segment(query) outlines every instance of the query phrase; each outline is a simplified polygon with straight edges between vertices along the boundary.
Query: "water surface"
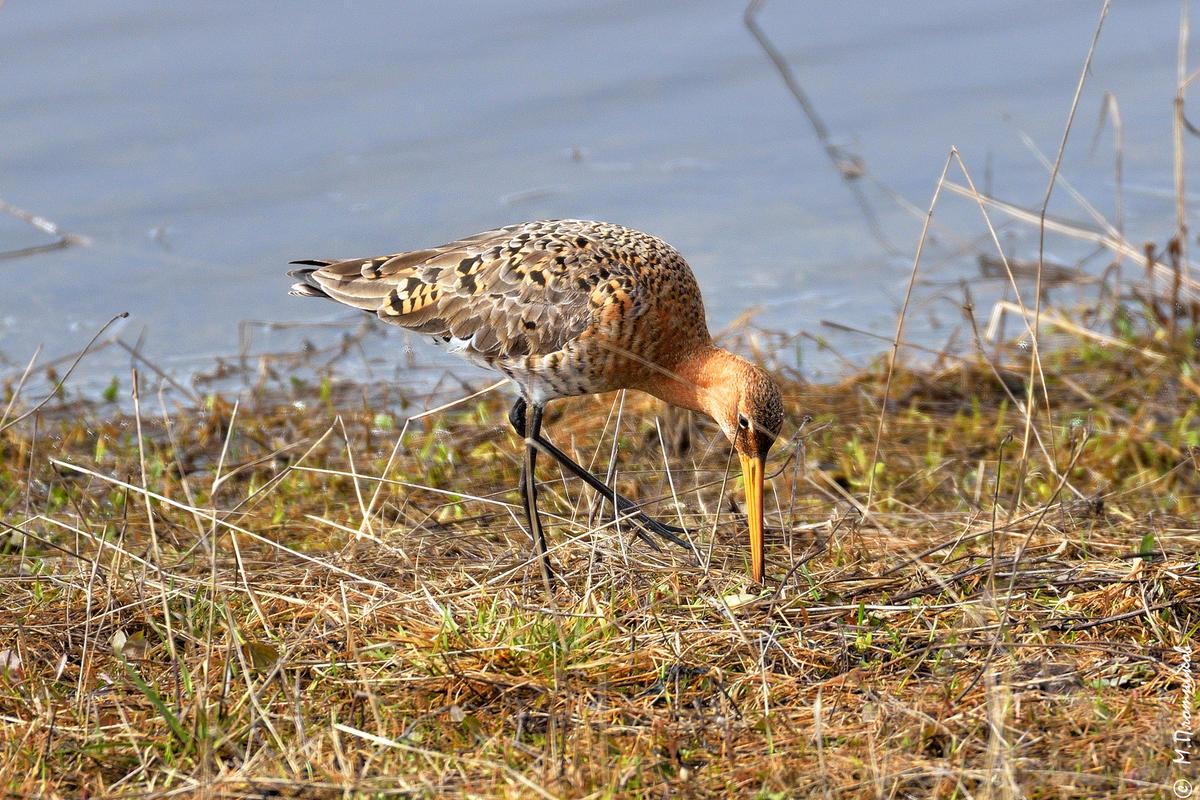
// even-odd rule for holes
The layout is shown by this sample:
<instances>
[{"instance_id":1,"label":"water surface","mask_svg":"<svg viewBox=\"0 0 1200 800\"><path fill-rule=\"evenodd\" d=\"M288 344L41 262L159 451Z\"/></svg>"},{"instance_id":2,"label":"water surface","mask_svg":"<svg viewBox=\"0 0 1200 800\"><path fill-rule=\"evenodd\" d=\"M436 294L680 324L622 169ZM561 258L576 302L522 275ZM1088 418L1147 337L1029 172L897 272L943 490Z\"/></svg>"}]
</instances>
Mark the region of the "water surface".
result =
<instances>
[{"instance_id":1,"label":"water surface","mask_svg":"<svg viewBox=\"0 0 1200 800\"><path fill-rule=\"evenodd\" d=\"M877 241L773 67L742 24L740 4L725 2L358 2L351 4L39 0L0 7L0 196L90 238L91 246L0 262L0 350L10 370L43 343L49 356L76 350L108 316L127 309L126 340L144 333L145 353L181 377L214 355L237 350L239 321L311 322L348 319L337 307L286 297L285 262L298 257L368 255L435 244L486 228L537 217L588 217L616 221L656 233L682 249L700 278L714 328L755 304L766 327L830 334L849 358L866 359L879 342L820 329L823 317L882 332L890 330L908 275L921 221L871 182L864 185L894 253ZM999 196L1036 208L1047 174L1021 142L1020 129L1052 158L1099 11L1098 2L863 2L769 3L760 18L841 146L863 157L871 178L924 210L950 145L958 146L977 180ZM1170 133L1179 3L1116 3L1105 26L1064 165L1065 173L1104 214L1113 215L1110 135L1089 151L1104 91L1117 93L1125 126L1127 224L1133 241L1167 236L1173 226ZM922 269L931 282L977 275L973 254L955 255L958 245L985 232L971 203L950 197L939 212L941 241ZM939 342L957 320L956 298L928 285L919 291L910 330L915 339ZM0 219L0 250L38 244L47 238L26 225ZM112 350L89 360L83 373L101 381L127 370L128 356ZM321 331L257 332L256 349L289 348ZM372 339L381 360L403 364L405 337ZM1035 240L1028 229L1012 228L1006 239L1017 255L1030 255ZM1049 255L1071 262L1087 248L1054 238ZM1068 218L1088 219L1063 191L1052 208ZM419 345L409 358L437 364L432 350Z\"/></svg>"}]
</instances>

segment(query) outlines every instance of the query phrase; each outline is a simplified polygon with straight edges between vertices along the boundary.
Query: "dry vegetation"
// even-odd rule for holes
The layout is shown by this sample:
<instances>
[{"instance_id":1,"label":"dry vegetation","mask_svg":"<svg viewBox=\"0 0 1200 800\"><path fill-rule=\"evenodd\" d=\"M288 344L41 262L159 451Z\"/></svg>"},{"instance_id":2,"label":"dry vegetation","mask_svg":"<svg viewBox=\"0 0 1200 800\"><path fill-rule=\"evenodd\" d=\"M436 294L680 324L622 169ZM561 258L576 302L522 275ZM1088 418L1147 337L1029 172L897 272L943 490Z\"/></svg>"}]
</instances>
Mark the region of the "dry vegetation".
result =
<instances>
[{"instance_id":1,"label":"dry vegetation","mask_svg":"<svg viewBox=\"0 0 1200 800\"><path fill-rule=\"evenodd\" d=\"M0 561L0 782L12 796L480 796L1029 797L1162 796L1187 769L1170 763L1185 698L1180 649L1192 647L1199 622L1200 396L1196 332L1185 318L1170 342L1150 309L1115 316L1106 343L1079 338L1042 357L1051 416L1034 425L1028 458L1021 457L1027 352L1018 346L896 373L882 409L887 363L831 386L784 378L795 435L776 452L768 502L769 584L761 595L748 585L736 472L714 426L629 396L565 402L546 423L557 442L603 473L616 447L617 485L660 516L685 520L697 552L653 551L576 482L545 470L544 500L563 584L546 597L515 505L518 441L505 425L503 398L493 392L406 424L403 398L325 380L237 408L213 396L199 409L119 415L112 404L55 401L0 435L0 501L7 531ZM881 410L885 420L869 510L863 507Z\"/></svg>"}]
</instances>

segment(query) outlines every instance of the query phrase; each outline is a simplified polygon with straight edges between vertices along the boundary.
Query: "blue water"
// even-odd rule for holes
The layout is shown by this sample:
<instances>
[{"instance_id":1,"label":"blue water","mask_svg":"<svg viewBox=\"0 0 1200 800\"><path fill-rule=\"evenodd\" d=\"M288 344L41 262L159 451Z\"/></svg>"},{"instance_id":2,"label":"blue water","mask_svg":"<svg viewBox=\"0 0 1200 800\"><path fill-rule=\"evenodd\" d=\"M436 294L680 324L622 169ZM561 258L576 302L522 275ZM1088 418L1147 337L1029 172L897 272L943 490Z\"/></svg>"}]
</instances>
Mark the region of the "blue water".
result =
<instances>
[{"instance_id":1,"label":"blue water","mask_svg":"<svg viewBox=\"0 0 1200 800\"><path fill-rule=\"evenodd\" d=\"M877 242L778 75L741 22L741 4L725 2L314 2L264 3L10 0L0 10L0 197L91 239L91 245L0 262L0 362L8 375L42 343L47 357L74 351L109 315L128 310L123 338L144 337L145 352L182 379L216 355L237 351L239 321L356 321L335 307L287 297L286 261L301 257L369 255L430 245L494 226L537 217L590 217L620 222L661 235L686 254L702 283L714 329L755 305L763 326L828 335L849 358L866 360L880 342L821 329L822 318L888 333L907 280L921 221L869 181L862 183L895 253ZM950 145L957 145L980 186L1026 207L1039 205L1047 174L1020 142L1022 129L1052 158L1099 11L1099 2L776 2L759 16L840 145L863 158L871 177L924 211ZM1116 92L1125 124L1127 226L1132 241L1169 236L1173 223L1170 134L1179 2L1116 2L1105 26L1064 165L1064 174L1111 219L1113 204L1110 134L1089 151L1104 91ZM936 282L977 275L973 254L956 251L985 231L971 202L947 197L921 277ZM937 343L958 320L957 294L922 284L909 322L912 337ZM405 336L373 337L370 351L384 364L443 362L420 343L405 357ZM32 227L0 218L0 251L50 241ZM101 381L127 368L128 356L113 349L87 360L82 374ZM289 349L322 330L257 331L254 349ZM1029 256L1037 238L1027 226L1004 233L1015 255ZM1089 252L1086 246L1051 238L1047 254L1069 261ZM1087 216L1060 190L1052 210L1086 222ZM828 365L813 352L805 367L818 374Z\"/></svg>"}]
</instances>

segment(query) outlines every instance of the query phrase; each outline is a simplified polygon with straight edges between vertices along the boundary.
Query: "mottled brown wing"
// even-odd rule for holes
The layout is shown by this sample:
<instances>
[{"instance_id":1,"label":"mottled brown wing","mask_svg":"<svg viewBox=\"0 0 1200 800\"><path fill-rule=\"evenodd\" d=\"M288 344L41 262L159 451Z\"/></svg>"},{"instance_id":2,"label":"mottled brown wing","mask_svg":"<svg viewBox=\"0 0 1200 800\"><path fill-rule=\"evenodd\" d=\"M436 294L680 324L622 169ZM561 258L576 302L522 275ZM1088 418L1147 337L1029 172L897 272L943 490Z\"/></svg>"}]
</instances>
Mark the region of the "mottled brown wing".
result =
<instances>
[{"instance_id":1,"label":"mottled brown wing","mask_svg":"<svg viewBox=\"0 0 1200 800\"><path fill-rule=\"evenodd\" d=\"M450 342L487 359L553 353L584 331L599 310L589 299L600 282L616 284L634 295L634 283L628 280L631 267L607 246L604 229L591 222L565 220L528 223L486 232L436 248L373 258L328 263L315 269L296 271L307 282L296 287L302 295L310 288L340 302L375 313L385 321ZM625 314L637 311L627 294Z\"/></svg>"}]
</instances>

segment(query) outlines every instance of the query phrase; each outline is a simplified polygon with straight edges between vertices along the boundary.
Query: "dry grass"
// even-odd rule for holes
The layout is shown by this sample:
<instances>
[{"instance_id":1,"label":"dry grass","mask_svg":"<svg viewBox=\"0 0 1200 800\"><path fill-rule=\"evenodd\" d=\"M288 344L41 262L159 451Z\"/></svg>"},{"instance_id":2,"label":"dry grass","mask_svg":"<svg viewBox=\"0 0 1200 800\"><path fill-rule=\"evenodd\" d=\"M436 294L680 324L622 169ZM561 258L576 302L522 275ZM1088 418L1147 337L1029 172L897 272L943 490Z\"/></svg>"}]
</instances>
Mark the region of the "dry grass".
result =
<instances>
[{"instance_id":1,"label":"dry grass","mask_svg":"<svg viewBox=\"0 0 1200 800\"><path fill-rule=\"evenodd\" d=\"M1038 423L1027 470L1017 470L1028 362L1014 346L1000 368L976 358L893 375L870 508L864 508L887 363L831 386L785 383L792 421L811 418L776 454L768 496L769 587L759 595L747 583L740 487L713 426L631 396L563 402L546 422L555 441L603 474L617 447L617 484L661 517L686 521L698 554L651 550L579 484L545 468L543 498L563 586L546 597L515 502L518 445L495 393L404 425L396 398L326 381L236 409L219 398L170 414L114 414L111 404L56 401L0 435L0 505L8 533L0 560L0 782L12 796L384 796L1027 797L1164 796L1188 768L1171 763L1185 698L1179 648L1191 649L1199 622L1200 401L1194 332L1180 329L1174 345L1118 313L1108 343L1078 337L1042 355L1055 426Z\"/></svg>"}]
</instances>

